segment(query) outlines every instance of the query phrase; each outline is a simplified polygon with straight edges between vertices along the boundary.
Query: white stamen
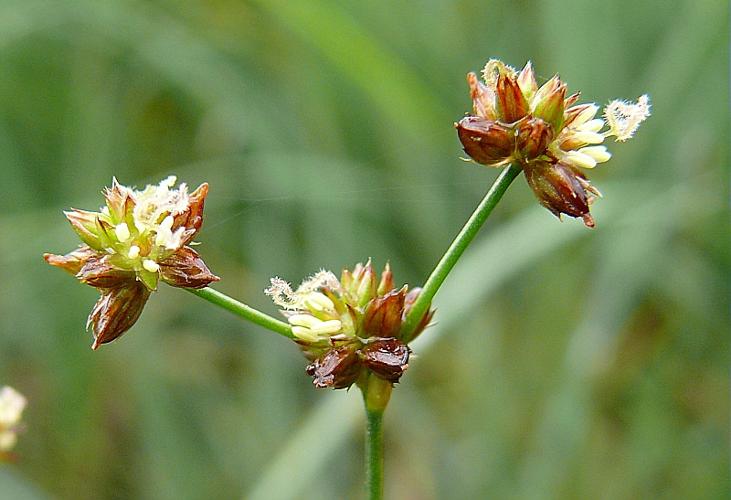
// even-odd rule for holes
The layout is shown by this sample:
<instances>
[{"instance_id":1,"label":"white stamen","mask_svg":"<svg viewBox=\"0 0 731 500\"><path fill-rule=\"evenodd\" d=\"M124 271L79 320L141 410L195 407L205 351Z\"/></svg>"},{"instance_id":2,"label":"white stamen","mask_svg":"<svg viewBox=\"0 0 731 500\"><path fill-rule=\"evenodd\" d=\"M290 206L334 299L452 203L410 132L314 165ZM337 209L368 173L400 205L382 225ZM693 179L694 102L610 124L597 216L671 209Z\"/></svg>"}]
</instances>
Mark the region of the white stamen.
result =
<instances>
[{"instance_id":1,"label":"white stamen","mask_svg":"<svg viewBox=\"0 0 731 500\"><path fill-rule=\"evenodd\" d=\"M115 227L115 233L117 238L119 242L123 243L129 239L131 235L128 227L126 223L122 222Z\"/></svg>"},{"instance_id":2,"label":"white stamen","mask_svg":"<svg viewBox=\"0 0 731 500\"><path fill-rule=\"evenodd\" d=\"M573 121L571 126L576 127L585 123L594 118L599 109L598 105L592 104L581 111Z\"/></svg>"},{"instance_id":3,"label":"white stamen","mask_svg":"<svg viewBox=\"0 0 731 500\"><path fill-rule=\"evenodd\" d=\"M582 131L593 132L598 132L604 127L605 123L603 119L599 118L588 121L577 128Z\"/></svg>"},{"instance_id":4,"label":"white stamen","mask_svg":"<svg viewBox=\"0 0 731 500\"><path fill-rule=\"evenodd\" d=\"M323 321L309 314L295 314L288 317L287 319L292 328L293 334L299 338L308 341L315 341L319 339L323 336L328 336L342 332L342 323L338 320L331 320Z\"/></svg>"},{"instance_id":5,"label":"white stamen","mask_svg":"<svg viewBox=\"0 0 731 500\"><path fill-rule=\"evenodd\" d=\"M611 158L611 154L607 150L605 146L590 146L579 149L578 152L587 155L591 156L597 163L602 163L607 161Z\"/></svg>"},{"instance_id":6,"label":"white stamen","mask_svg":"<svg viewBox=\"0 0 731 500\"><path fill-rule=\"evenodd\" d=\"M144 259L142 263L143 268L148 271L152 273L156 273L159 269L159 265L154 261L150 259Z\"/></svg>"},{"instance_id":7,"label":"white stamen","mask_svg":"<svg viewBox=\"0 0 731 500\"><path fill-rule=\"evenodd\" d=\"M319 323L321 323L321 321L313 316L308 314L295 314L288 317L287 320L290 325L311 328L315 327Z\"/></svg>"},{"instance_id":8,"label":"white stamen","mask_svg":"<svg viewBox=\"0 0 731 500\"><path fill-rule=\"evenodd\" d=\"M313 316L306 314L296 314L287 318L288 322L294 327L301 327L306 328L315 333L322 334L327 334L338 333L342 328L342 323L338 320L331 320L323 321Z\"/></svg>"},{"instance_id":9,"label":"white stamen","mask_svg":"<svg viewBox=\"0 0 731 500\"><path fill-rule=\"evenodd\" d=\"M317 292L313 292L308 294L304 300L305 306L316 311L330 311L334 310L334 303L325 295L321 293Z\"/></svg>"},{"instance_id":10,"label":"white stamen","mask_svg":"<svg viewBox=\"0 0 731 500\"><path fill-rule=\"evenodd\" d=\"M181 247L184 234L186 230L184 227L179 227L175 232L171 234L169 239L165 243L165 248L169 250L175 250Z\"/></svg>"},{"instance_id":11,"label":"white stamen","mask_svg":"<svg viewBox=\"0 0 731 500\"><path fill-rule=\"evenodd\" d=\"M10 427L16 425L20 420L23 411L27 403L26 398L14 389L8 386L4 386L0 391L0 427Z\"/></svg>"},{"instance_id":12,"label":"white stamen","mask_svg":"<svg viewBox=\"0 0 731 500\"><path fill-rule=\"evenodd\" d=\"M167 215L160 224L160 227L167 229L169 232L172 228L172 226L174 222L174 218L170 215Z\"/></svg>"},{"instance_id":13,"label":"white stamen","mask_svg":"<svg viewBox=\"0 0 731 500\"><path fill-rule=\"evenodd\" d=\"M294 326L291 329L294 336L298 338L307 342L315 342L319 340L317 336L309 329L304 327Z\"/></svg>"},{"instance_id":14,"label":"white stamen","mask_svg":"<svg viewBox=\"0 0 731 500\"><path fill-rule=\"evenodd\" d=\"M603 142L605 138L604 135L596 132L582 131L578 131L571 135L571 138L577 140L586 144L599 144Z\"/></svg>"},{"instance_id":15,"label":"white stamen","mask_svg":"<svg viewBox=\"0 0 731 500\"><path fill-rule=\"evenodd\" d=\"M563 160L575 166L583 168L594 168L597 162L593 157L578 151L568 151L563 156Z\"/></svg>"},{"instance_id":16,"label":"white stamen","mask_svg":"<svg viewBox=\"0 0 731 500\"><path fill-rule=\"evenodd\" d=\"M176 189L172 189L176 180L176 176L170 176L156 185L149 185L143 190L139 190L132 193L136 201L136 203L133 214L136 221L140 223L145 227L158 228L157 221L165 214L169 214L174 215L182 213L189 208L189 198L187 190L187 186L183 183Z\"/></svg>"},{"instance_id":17,"label":"white stamen","mask_svg":"<svg viewBox=\"0 0 731 500\"><path fill-rule=\"evenodd\" d=\"M342 330L342 322L338 320L329 320L327 321L322 321L315 328L311 328L313 332L323 335L328 335L338 333Z\"/></svg>"},{"instance_id":18,"label":"white stamen","mask_svg":"<svg viewBox=\"0 0 731 500\"><path fill-rule=\"evenodd\" d=\"M158 246L163 246L167 249L172 250L179 248L182 244L183 233L185 232L185 228L181 227L174 232L170 231L175 219L171 215L167 215L163 220L156 228L157 234L156 233L155 244Z\"/></svg>"}]
</instances>

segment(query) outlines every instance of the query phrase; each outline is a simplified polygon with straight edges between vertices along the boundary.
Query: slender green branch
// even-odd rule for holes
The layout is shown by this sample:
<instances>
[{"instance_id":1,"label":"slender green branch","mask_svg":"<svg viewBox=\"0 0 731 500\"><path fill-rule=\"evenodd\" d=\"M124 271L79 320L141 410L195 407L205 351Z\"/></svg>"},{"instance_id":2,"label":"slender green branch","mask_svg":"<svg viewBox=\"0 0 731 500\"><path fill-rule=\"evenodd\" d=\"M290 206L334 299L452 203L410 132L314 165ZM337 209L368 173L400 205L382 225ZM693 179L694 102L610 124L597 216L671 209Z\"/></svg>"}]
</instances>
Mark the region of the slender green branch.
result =
<instances>
[{"instance_id":1,"label":"slender green branch","mask_svg":"<svg viewBox=\"0 0 731 500\"><path fill-rule=\"evenodd\" d=\"M421 293L410 310L403 324L401 335L407 342L411 339L414 331L431 304L433 298L444 281L456 263L500 200L510 184L519 174L521 170L518 166L512 165L503 170L434 269L424 285Z\"/></svg>"},{"instance_id":2,"label":"slender green branch","mask_svg":"<svg viewBox=\"0 0 731 500\"><path fill-rule=\"evenodd\" d=\"M294 338L289 325L230 297L222 293L211 288L206 287L201 289L187 289L188 291L210 302L254 323L286 337Z\"/></svg>"},{"instance_id":3,"label":"slender green branch","mask_svg":"<svg viewBox=\"0 0 731 500\"><path fill-rule=\"evenodd\" d=\"M383 481L384 465L384 459L383 450L384 446L383 437L383 409L374 410L366 409L367 422L366 433L366 448L365 452L366 466L366 483L369 500L381 500L383 497L384 485Z\"/></svg>"}]
</instances>

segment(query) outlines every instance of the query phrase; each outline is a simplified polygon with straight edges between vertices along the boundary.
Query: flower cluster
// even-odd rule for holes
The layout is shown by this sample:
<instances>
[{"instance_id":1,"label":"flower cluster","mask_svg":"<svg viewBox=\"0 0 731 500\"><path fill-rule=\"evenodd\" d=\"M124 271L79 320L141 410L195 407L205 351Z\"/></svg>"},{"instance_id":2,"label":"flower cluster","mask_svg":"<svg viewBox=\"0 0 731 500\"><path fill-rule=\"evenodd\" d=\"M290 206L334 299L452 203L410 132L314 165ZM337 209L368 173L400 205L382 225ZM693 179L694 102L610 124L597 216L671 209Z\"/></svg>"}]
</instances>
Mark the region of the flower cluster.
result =
<instances>
[{"instance_id":1,"label":"flower cluster","mask_svg":"<svg viewBox=\"0 0 731 500\"><path fill-rule=\"evenodd\" d=\"M291 326L295 340L311 362L306 369L316 387L348 388L370 373L388 382L397 383L408 366L410 349L401 339L402 322L420 292L419 287L409 291L406 285L398 289L394 287L393 276L388 263L379 278L369 260L365 265L357 264L353 270L343 270L340 280L330 271L321 271L306 280L295 290L286 281L274 277L265 292L282 311ZM433 312L429 310L421 320L413 337L419 334L430 322Z\"/></svg>"},{"instance_id":2,"label":"flower cluster","mask_svg":"<svg viewBox=\"0 0 731 500\"><path fill-rule=\"evenodd\" d=\"M14 389L8 386L4 386L0 391L0 459L6 456L9 451L14 447L17 441L17 435L20 429L22 413L27 404L26 398Z\"/></svg>"},{"instance_id":3,"label":"flower cluster","mask_svg":"<svg viewBox=\"0 0 731 500\"><path fill-rule=\"evenodd\" d=\"M97 212L73 209L64 213L83 243L80 247L66 255L43 254L46 261L75 275L78 280L98 289L101 295L88 317L87 328L91 327L94 339L92 348L96 349L102 344L113 341L124 333L137 321L148 298L161 280L175 287L190 288L201 288L219 279L207 267L197 252L189 246L202 225L202 216L208 185L203 184L190 194L185 183L174 189L176 178L172 175L157 185L148 185L143 191L123 186L113 179L111 188L104 189L106 204Z\"/></svg>"},{"instance_id":4,"label":"flower cluster","mask_svg":"<svg viewBox=\"0 0 731 500\"><path fill-rule=\"evenodd\" d=\"M643 94L636 103L614 100L604 109L604 118L596 118L599 107L593 103L576 105L580 95L576 93L567 96L567 85L556 75L539 88L530 61L520 72L495 59L487 62L483 72L484 83L472 72L467 77L473 104L473 114L464 118L455 125L464 150L475 162L490 166L500 166L515 162L522 167L527 181L541 204L559 217L563 214L582 218L588 227L595 226L589 207L599 193L589 182L580 169L591 168L610 159L611 155L601 143L611 135L621 142L631 138L638 127L650 114L649 98Z\"/></svg>"}]
</instances>

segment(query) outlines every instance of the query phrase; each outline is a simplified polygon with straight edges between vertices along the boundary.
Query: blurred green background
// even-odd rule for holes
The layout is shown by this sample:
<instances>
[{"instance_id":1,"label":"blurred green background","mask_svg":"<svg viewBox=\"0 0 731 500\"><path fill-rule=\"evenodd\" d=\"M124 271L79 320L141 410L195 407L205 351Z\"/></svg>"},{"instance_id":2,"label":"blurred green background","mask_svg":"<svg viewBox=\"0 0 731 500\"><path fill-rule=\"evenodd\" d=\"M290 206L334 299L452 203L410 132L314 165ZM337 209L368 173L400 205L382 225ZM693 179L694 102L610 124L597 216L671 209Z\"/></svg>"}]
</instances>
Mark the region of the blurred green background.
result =
<instances>
[{"instance_id":1,"label":"blurred green background","mask_svg":"<svg viewBox=\"0 0 731 500\"><path fill-rule=\"evenodd\" d=\"M473 498L727 498L729 491L729 423L728 10L724 1L384 1L2 0L0 7L0 382L21 390L30 400L17 463L0 468L0 498L189 499L216 498L297 499L361 498L362 418L358 393L316 391L303 373L305 363L295 346L177 289L164 288L151 299L139 323L121 340L94 353L83 324L97 294L41 260L43 251L68 252L78 243L60 211L69 207L95 209L114 174L125 184L142 186L174 173L189 185L212 184L200 248L212 270L224 278L216 288L275 314L261 291L275 274L296 282L323 266L338 271L370 256L379 267L390 259L398 282L420 285L498 172L460 161L461 149L451 124L471 108L463 75L496 56L517 67L531 59L542 82L556 71L589 102L651 94L654 113L632 142L609 145L615 157L591 175L606 197L595 204L596 230L586 230L577 220L559 222L537 204L523 179L518 179L436 298L438 324L414 343L414 359L387 412L387 497L400 499Z\"/></svg>"}]
</instances>

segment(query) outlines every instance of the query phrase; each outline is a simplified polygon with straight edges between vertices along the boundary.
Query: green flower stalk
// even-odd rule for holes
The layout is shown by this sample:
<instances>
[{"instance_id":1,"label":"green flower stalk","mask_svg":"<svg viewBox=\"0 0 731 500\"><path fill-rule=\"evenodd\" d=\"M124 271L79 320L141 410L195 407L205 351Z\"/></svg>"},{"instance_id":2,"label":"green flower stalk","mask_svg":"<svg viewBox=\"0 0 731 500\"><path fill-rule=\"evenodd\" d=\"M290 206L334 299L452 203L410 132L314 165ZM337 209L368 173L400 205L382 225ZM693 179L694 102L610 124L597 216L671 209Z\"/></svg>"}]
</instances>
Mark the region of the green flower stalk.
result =
<instances>
[{"instance_id":1,"label":"green flower stalk","mask_svg":"<svg viewBox=\"0 0 731 500\"><path fill-rule=\"evenodd\" d=\"M294 291L287 281L274 277L265 292L279 307L291 326L294 339L310 362L305 372L313 378L313 384L319 388L349 388L353 383L368 384L369 374L391 385L397 383L408 367L410 349L400 334L403 321L420 292L419 287L409 291L408 286L395 288L391 270L388 263L379 278L369 260L365 265L357 264L353 270L343 270L340 280L330 271L321 271L306 280ZM433 311L427 310L420 319L412 339L427 327L433 315Z\"/></svg>"},{"instance_id":2,"label":"green flower stalk","mask_svg":"<svg viewBox=\"0 0 731 500\"><path fill-rule=\"evenodd\" d=\"M22 414L27 404L26 398L16 390L8 386L4 386L0 391L0 461L12 458L10 452L17 442L17 437L18 433L21 429L21 422Z\"/></svg>"},{"instance_id":3,"label":"green flower stalk","mask_svg":"<svg viewBox=\"0 0 731 500\"><path fill-rule=\"evenodd\" d=\"M173 190L177 178L170 176L158 185L148 185L143 191L123 186L113 179L112 186L104 190L106 204L97 212L73 209L64 213L83 243L80 247L66 255L44 254L46 261L71 273L81 282L97 288L101 295L88 317L87 329L91 328L94 339L92 350L116 339L130 329L138 319L151 293L155 291L160 280L174 287L200 289L219 279L208 268L200 256L191 246L202 224L204 203L208 192L208 185L204 183L190 194L185 183Z\"/></svg>"},{"instance_id":4,"label":"green flower stalk","mask_svg":"<svg viewBox=\"0 0 731 500\"><path fill-rule=\"evenodd\" d=\"M644 94L636 103L614 100L604 110L603 118L595 118L599 108L596 104L576 104L580 96L578 92L567 96L567 85L556 75L539 88L530 61L520 72L493 58L486 65L483 71L484 84L473 72L467 75L474 112L455 124L465 152L477 163L497 167L512 163L521 167L528 183L541 204L560 218L562 214L583 219L586 226L592 227L596 224L590 213L590 206L601 193L592 186L581 169L590 169L610 159L611 155L602 144L606 137L613 136L619 143L631 138L639 126L650 114L649 98Z\"/></svg>"}]
</instances>

